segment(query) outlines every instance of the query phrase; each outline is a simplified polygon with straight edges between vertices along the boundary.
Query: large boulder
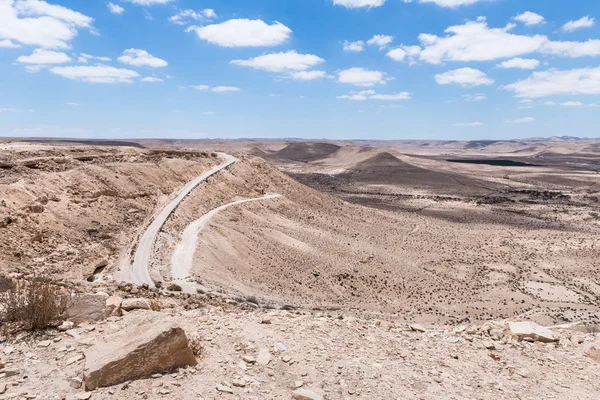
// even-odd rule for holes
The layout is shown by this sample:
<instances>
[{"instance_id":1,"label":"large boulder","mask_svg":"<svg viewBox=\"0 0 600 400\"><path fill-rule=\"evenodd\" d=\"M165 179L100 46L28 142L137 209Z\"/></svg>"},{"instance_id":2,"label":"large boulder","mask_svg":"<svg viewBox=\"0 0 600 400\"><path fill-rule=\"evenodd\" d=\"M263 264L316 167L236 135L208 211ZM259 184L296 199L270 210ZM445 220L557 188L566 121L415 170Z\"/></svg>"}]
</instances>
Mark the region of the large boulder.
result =
<instances>
[{"instance_id":1,"label":"large boulder","mask_svg":"<svg viewBox=\"0 0 600 400\"><path fill-rule=\"evenodd\" d=\"M77 324L88 322L93 322L102 320L106 318L106 302L108 298L108 295L104 293L100 293L96 294L81 294L77 295L72 299L72 303L67 310L67 319Z\"/></svg>"},{"instance_id":2,"label":"large boulder","mask_svg":"<svg viewBox=\"0 0 600 400\"><path fill-rule=\"evenodd\" d=\"M149 377L153 374L168 372L180 367L195 366L197 363L184 331L172 321L162 316L153 316L146 313L129 319L125 328L107 336L100 342L85 351L86 358L84 372L85 385L88 390L114 385L131 380Z\"/></svg>"},{"instance_id":3,"label":"large boulder","mask_svg":"<svg viewBox=\"0 0 600 400\"><path fill-rule=\"evenodd\" d=\"M141 298L129 298L123 300L121 304L121 309L125 311L129 311L137 309L150 310L152 309L152 304L149 299Z\"/></svg>"},{"instance_id":4,"label":"large boulder","mask_svg":"<svg viewBox=\"0 0 600 400\"><path fill-rule=\"evenodd\" d=\"M552 331L533 322L527 321L521 322L509 322L509 327L511 334L521 339L529 338L538 341L546 343L556 342L559 340Z\"/></svg>"}]
</instances>

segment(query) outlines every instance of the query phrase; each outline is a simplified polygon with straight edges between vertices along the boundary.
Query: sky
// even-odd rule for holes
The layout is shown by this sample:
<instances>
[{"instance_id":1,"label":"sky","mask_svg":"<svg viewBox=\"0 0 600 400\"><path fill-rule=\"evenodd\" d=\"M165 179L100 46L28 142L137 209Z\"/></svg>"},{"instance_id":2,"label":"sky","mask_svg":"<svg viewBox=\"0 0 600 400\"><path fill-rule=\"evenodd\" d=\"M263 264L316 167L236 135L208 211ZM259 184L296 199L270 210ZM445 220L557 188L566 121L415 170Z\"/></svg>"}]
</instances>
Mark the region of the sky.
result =
<instances>
[{"instance_id":1,"label":"sky","mask_svg":"<svg viewBox=\"0 0 600 400\"><path fill-rule=\"evenodd\" d=\"M0 0L0 137L149 138L271 138L350 139L506 139L559 136L600 137L600 23L600 2L591 0L328 0L48 0Z\"/></svg>"}]
</instances>

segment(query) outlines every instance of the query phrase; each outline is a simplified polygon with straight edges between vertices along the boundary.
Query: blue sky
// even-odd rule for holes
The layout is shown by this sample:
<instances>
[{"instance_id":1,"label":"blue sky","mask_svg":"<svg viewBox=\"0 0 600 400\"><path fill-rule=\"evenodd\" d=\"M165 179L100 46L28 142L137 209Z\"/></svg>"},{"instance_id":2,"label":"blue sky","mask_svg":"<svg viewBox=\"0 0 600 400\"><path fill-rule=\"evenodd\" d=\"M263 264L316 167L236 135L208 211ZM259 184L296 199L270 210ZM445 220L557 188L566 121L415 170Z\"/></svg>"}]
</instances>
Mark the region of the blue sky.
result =
<instances>
[{"instance_id":1,"label":"blue sky","mask_svg":"<svg viewBox=\"0 0 600 400\"><path fill-rule=\"evenodd\" d=\"M0 0L0 135L117 138L201 138L284 137L350 139L504 139L562 135L599 137L600 85L600 26L595 19L600 13L600 2L587 0L327 0L115 0L111 2L71 0Z\"/></svg>"}]
</instances>

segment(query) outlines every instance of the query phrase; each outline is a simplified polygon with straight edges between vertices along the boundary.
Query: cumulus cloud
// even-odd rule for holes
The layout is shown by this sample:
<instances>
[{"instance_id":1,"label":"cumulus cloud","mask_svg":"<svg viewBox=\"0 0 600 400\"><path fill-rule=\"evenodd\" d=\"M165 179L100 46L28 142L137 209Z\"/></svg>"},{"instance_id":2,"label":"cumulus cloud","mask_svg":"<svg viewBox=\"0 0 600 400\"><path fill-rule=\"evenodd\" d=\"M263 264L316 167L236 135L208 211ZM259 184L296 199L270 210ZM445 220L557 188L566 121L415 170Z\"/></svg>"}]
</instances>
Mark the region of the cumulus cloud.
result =
<instances>
[{"instance_id":1,"label":"cumulus cloud","mask_svg":"<svg viewBox=\"0 0 600 400\"><path fill-rule=\"evenodd\" d=\"M175 15L169 18L169 21L175 24L180 25L188 25L194 21L204 21L216 18L218 16L213 9L205 9L197 11L189 9L182 11Z\"/></svg>"},{"instance_id":2,"label":"cumulus cloud","mask_svg":"<svg viewBox=\"0 0 600 400\"><path fill-rule=\"evenodd\" d=\"M402 45L399 47L391 50L385 55L388 57L396 61L403 62L406 58L410 64L415 63L415 58L418 57L421 52L421 48L418 46L408 46Z\"/></svg>"},{"instance_id":3,"label":"cumulus cloud","mask_svg":"<svg viewBox=\"0 0 600 400\"><path fill-rule=\"evenodd\" d=\"M21 47L21 46L9 40L0 40L0 48L17 48Z\"/></svg>"},{"instance_id":4,"label":"cumulus cloud","mask_svg":"<svg viewBox=\"0 0 600 400\"><path fill-rule=\"evenodd\" d=\"M237 19L232 19L222 23L209 25L201 27L193 26L188 28L187 31L195 31L199 38L220 46L227 47L270 47L279 45L285 43L289 38L292 32L288 27L276 21L270 25L261 20Z\"/></svg>"},{"instance_id":5,"label":"cumulus cloud","mask_svg":"<svg viewBox=\"0 0 600 400\"><path fill-rule=\"evenodd\" d=\"M475 4L482 1L487 1L485 0L417 0L421 3L432 3L442 7L451 8L456 8L462 6ZM406 3L410 3L414 0L402 0Z\"/></svg>"},{"instance_id":6,"label":"cumulus cloud","mask_svg":"<svg viewBox=\"0 0 600 400\"><path fill-rule=\"evenodd\" d=\"M362 52L364 49L365 44L364 41L354 41L356 42L345 41L343 45L344 52L345 51L358 52Z\"/></svg>"},{"instance_id":7,"label":"cumulus cloud","mask_svg":"<svg viewBox=\"0 0 600 400\"><path fill-rule=\"evenodd\" d=\"M435 75L435 79L438 84L443 85L455 83L460 85L463 87L471 87L483 85L490 85L494 83L494 80L489 78L485 73L479 70L467 67L466 68L462 68Z\"/></svg>"},{"instance_id":8,"label":"cumulus cloud","mask_svg":"<svg viewBox=\"0 0 600 400\"><path fill-rule=\"evenodd\" d=\"M484 18L478 18L477 21L469 21L462 25L452 26L446 29L447 36L441 37L431 34L420 34L419 39L423 48L420 54L421 60L434 64L439 64L444 61L488 61L503 58L513 57L537 51L547 40L546 36L537 35L533 36L517 35L508 32L514 28L514 24L510 24L503 28L489 28Z\"/></svg>"},{"instance_id":9,"label":"cumulus cloud","mask_svg":"<svg viewBox=\"0 0 600 400\"><path fill-rule=\"evenodd\" d=\"M458 123L453 125L453 126L458 127L479 127L484 125L483 123L479 122L471 122L469 123Z\"/></svg>"},{"instance_id":10,"label":"cumulus cloud","mask_svg":"<svg viewBox=\"0 0 600 400\"><path fill-rule=\"evenodd\" d=\"M164 60L153 56L144 50L131 48L124 51L122 56L120 56L117 60L124 64L140 67L141 66L147 66L155 68L165 67L169 64Z\"/></svg>"},{"instance_id":11,"label":"cumulus cloud","mask_svg":"<svg viewBox=\"0 0 600 400\"><path fill-rule=\"evenodd\" d=\"M590 56L596 56L600 55L600 40L596 39L591 39L585 42L567 41L547 41L540 50L541 53L565 57L576 58Z\"/></svg>"},{"instance_id":12,"label":"cumulus cloud","mask_svg":"<svg viewBox=\"0 0 600 400\"><path fill-rule=\"evenodd\" d=\"M17 62L24 64L48 65L53 64L63 64L71 61L71 57L66 54L62 52L58 52L42 49L35 49L31 55L25 56L21 56L17 58Z\"/></svg>"},{"instance_id":13,"label":"cumulus cloud","mask_svg":"<svg viewBox=\"0 0 600 400\"><path fill-rule=\"evenodd\" d=\"M411 99L412 95L410 92L401 92L393 94L378 94L375 90L369 89L368 90L356 91L352 91L348 93L350 94L337 96L338 99L343 99L355 101L374 100L394 101L401 100L407 100Z\"/></svg>"},{"instance_id":14,"label":"cumulus cloud","mask_svg":"<svg viewBox=\"0 0 600 400\"><path fill-rule=\"evenodd\" d=\"M119 15L123 13L125 10L125 9L117 4L115 4L111 2L107 3L107 5L108 8L111 13Z\"/></svg>"},{"instance_id":15,"label":"cumulus cloud","mask_svg":"<svg viewBox=\"0 0 600 400\"><path fill-rule=\"evenodd\" d=\"M508 123L518 124L525 123L529 123L537 121L532 117L523 117L525 118L521 118L509 120L505 121Z\"/></svg>"},{"instance_id":16,"label":"cumulus cloud","mask_svg":"<svg viewBox=\"0 0 600 400\"><path fill-rule=\"evenodd\" d=\"M231 86L219 86L211 88L211 91L217 93L233 92L237 92L241 90L240 88Z\"/></svg>"},{"instance_id":17,"label":"cumulus cloud","mask_svg":"<svg viewBox=\"0 0 600 400\"><path fill-rule=\"evenodd\" d=\"M540 72L534 72L529 78L504 86L504 89L514 92L517 97L536 98L545 97L553 95L600 95L600 67L596 68L582 68L567 70L552 70Z\"/></svg>"},{"instance_id":18,"label":"cumulus cloud","mask_svg":"<svg viewBox=\"0 0 600 400\"><path fill-rule=\"evenodd\" d=\"M386 82L385 73L379 71L364 69L366 68L352 68L343 70L338 73L338 82L343 83L351 84L357 86L368 87L373 86L377 84L385 84Z\"/></svg>"},{"instance_id":19,"label":"cumulus cloud","mask_svg":"<svg viewBox=\"0 0 600 400\"><path fill-rule=\"evenodd\" d=\"M232 60L230 63L232 64L275 72L305 71L315 66L324 62L325 60L313 54L300 54L295 51L289 51L287 52L273 53L244 60Z\"/></svg>"},{"instance_id":20,"label":"cumulus cloud","mask_svg":"<svg viewBox=\"0 0 600 400\"><path fill-rule=\"evenodd\" d=\"M527 11L512 18L515 20L523 23L527 26L531 26L541 24L545 22L545 18L542 16L538 14L533 12Z\"/></svg>"},{"instance_id":21,"label":"cumulus cloud","mask_svg":"<svg viewBox=\"0 0 600 400\"><path fill-rule=\"evenodd\" d=\"M131 83L133 79L139 77L138 73L131 70L102 65L96 66L80 66L54 67L50 69L51 73L73 80L95 83Z\"/></svg>"},{"instance_id":22,"label":"cumulus cloud","mask_svg":"<svg viewBox=\"0 0 600 400\"><path fill-rule=\"evenodd\" d=\"M164 80L160 78L154 77L145 77L141 79L142 82L155 83L164 82Z\"/></svg>"},{"instance_id":23,"label":"cumulus cloud","mask_svg":"<svg viewBox=\"0 0 600 400\"><path fill-rule=\"evenodd\" d=\"M368 46L369 45L373 45L378 46L380 50L382 50L386 48L393 40L393 36L381 35L376 35L367 41Z\"/></svg>"},{"instance_id":24,"label":"cumulus cloud","mask_svg":"<svg viewBox=\"0 0 600 400\"><path fill-rule=\"evenodd\" d=\"M1 0L0 5L0 39L6 48L17 42L22 44L54 49L68 49L72 40L78 33L78 29L88 29L94 34L95 30L92 25L94 20L90 17L62 6L50 4L40 0Z\"/></svg>"},{"instance_id":25,"label":"cumulus cloud","mask_svg":"<svg viewBox=\"0 0 600 400\"><path fill-rule=\"evenodd\" d=\"M498 63L498 67L503 68L509 68L530 69L536 69L540 64L539 60L533 59L513 58L513 59L505 61L499 64Z\"/></svg>"},{"instance_id":26,"label":"cumulus cloud","mask_svg":"<svg viewBox=\"0 0 600 400\"><path fill-rule=\"evenodd\" d=\"M572 20L568 22L562 26L562 30L565 32L572 32L578 29L592 27L595 23L595 19L588 16L585 16L578 20Z\"/></svg>"},{"instance_id":27,"label":"cumulus cloud","mask_svg":"<svg viewBox=\"0 0 600 400\"><path fill-rule=\"evenodd\" d=\"M343 6L347 8L360 8L367 7L369 8L382 6L387 0L333 0L333 4Z\"/></svg>"},{"instance_id":28,"label":"cumulus cloud","mask_svg":"<svg viewBox=\"0 0 600 400\"><path fill-rule=\"evenodd\" d=\"M293 72L289 75L296 80L307 81L319 79L326 77L327 75L325 71L318 70L315 70L311 71L303 71Z\"/></svg>"}]
</instances>

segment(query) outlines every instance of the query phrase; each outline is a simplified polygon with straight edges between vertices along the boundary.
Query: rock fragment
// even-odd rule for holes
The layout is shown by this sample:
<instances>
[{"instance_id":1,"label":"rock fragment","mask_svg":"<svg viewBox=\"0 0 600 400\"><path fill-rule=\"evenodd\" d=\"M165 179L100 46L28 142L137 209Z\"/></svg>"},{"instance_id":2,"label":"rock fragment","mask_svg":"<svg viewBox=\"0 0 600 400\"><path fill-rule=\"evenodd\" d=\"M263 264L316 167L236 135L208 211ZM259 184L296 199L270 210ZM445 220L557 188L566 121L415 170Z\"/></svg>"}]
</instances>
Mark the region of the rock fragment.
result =
<instances>
[{"instance_id":1,"label":"rock fragment","mask_svg":"<svg viewBox=\"0 0 600 400\"><path fill-rule=\"evenodd\" d=\"M527 321L522 322L509 322L509 327L511 334L521 339L525 339L527 338L542 342L547 343L555 342L559 340L552 331L533 322Z\"/></svg>"},{"instance_id":2,"label":"rock fragment","mask_svg":"<svg viewBox=\"0 0 600 400\"><path fill-rule=\"evenodd\" d=\"M296 400L322 400L322 396L318 394L317 393L307 389L300 388L292 392L292 398Z\"/></svg>"}]
</instances>

